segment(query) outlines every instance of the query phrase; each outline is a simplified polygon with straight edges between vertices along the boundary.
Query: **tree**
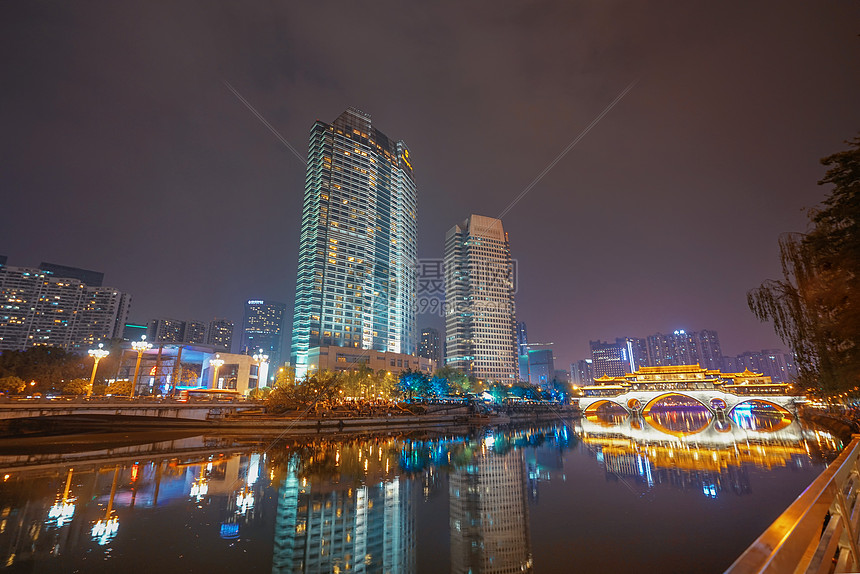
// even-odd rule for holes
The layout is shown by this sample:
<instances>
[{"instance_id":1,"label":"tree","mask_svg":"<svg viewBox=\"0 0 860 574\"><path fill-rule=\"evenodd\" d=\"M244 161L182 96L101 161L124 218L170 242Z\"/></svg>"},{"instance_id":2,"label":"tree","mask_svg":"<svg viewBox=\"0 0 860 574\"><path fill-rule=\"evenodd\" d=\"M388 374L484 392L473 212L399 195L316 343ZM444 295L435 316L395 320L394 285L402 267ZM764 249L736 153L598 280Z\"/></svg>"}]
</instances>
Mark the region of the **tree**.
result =
<instances>
[{"instance_id":1,"label":"tree","mask_svg":"<svg viewBox=\"0 0 860 574\"><path fill-rule=\"evenodd\" d=\"M401 392L411 398L415 396L425 396L430 394L429 378L423 373L419 371L413 371L408 369L400 373L398 388Z\"/></svg>"},{"instance_id":2,"label":"tree","mask_svg":"<svg viewBox=\"0 0 860 574\"><path fill-rule=\"evenodd\" d=\"M116 381L110 384L105 390L105 395L124 396L130 396L132 392L132 385L131 381Z\"/></svg>"},{"instance_id":3,"label":"tree","mask_svg":"<svg viewBox=\"0 0 860 574\"><path fill-rule=\"evenodd\" d=\"M785 234L779 242L783 279L766 281L746 294L749 306L759 320L773 322L775 332L792 350L798 370L798 382L808 388L818 388L826 395L860 385L860 136L848 142L851 148L822 159L822 164L829 167L819 185L830 184L834 186L820 208L810 211L810 230L805 234Z\"/></svg>"},{"instance_id":4,"label":"tree","mask_svg":"<svg viewBox=\"0 0 860 574\"><path fill-rule=\"evenodd\" d=\"M63 383L61 391L64 394L80 395L87 394L89 387L89 380L84 378L77 378Z\"/></svg>"},{"instance_id":5,"label":"tree","mask_svg":"<svg viewBox=\"0 0 860 574\"><path fill-rule=\"evenodd\" d=\"M27 386L25 380L13 375L0 377L0 393L9 394L16 394L22 392Z\"/></svg>"},{"instance_id":6,"label":"tree","mask_svg":"<svg viewBox=\"0 0 860 574\"><path fill-rule=\"evenodd\" d=\"M440 378L448 381L450 388L449 392L460 394L466 394L472 391L474 386L467 375L461 371L450 366L445 366L438 369L434 374L434 378Z\"/></svg>"}]
</instances>

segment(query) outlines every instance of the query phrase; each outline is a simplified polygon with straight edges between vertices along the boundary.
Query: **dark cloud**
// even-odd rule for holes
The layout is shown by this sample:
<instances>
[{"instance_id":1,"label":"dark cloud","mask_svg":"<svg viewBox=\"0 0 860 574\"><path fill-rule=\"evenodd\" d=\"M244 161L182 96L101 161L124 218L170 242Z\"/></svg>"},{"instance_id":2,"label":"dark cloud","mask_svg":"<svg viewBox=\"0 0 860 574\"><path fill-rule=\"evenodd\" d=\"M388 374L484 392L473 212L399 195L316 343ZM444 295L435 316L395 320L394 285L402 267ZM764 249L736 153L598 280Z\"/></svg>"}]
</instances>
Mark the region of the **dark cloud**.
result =
<instances>
[{"instance_id":1,"label":"dark cloud","mask_svg":"<svg viewBox=\"0 0 860 574\"><path fill-rule=\"evenodd\" d=\"M349 104L370 112L381 131L410 144L420 190L420 255L440 257L444 231L472 212L496 216L631 80L639 83L504 219L520 269L519 313L534 339L555 340L562 363L585 356L588 340L675 329L718 329L726 352L780 345L767 325L757 324L744 305L745 290L778 273L776 242L780 232L805 228L804 210L821 199L819 158L835 151L860 127L860 54L856 29L860 8L851 3L742 2L714 5L680 2L341 3L53 3L7 2L0 5L0 132L1 250L14 266L53 261L105 271L108 282L135 295L132 317L174 316L204 319L218 315L240 320L242 300L259 296L292 303L304 167L223 85L228 80L302 154L314 119L332 120Z\"/></svg>"}]
</instances>

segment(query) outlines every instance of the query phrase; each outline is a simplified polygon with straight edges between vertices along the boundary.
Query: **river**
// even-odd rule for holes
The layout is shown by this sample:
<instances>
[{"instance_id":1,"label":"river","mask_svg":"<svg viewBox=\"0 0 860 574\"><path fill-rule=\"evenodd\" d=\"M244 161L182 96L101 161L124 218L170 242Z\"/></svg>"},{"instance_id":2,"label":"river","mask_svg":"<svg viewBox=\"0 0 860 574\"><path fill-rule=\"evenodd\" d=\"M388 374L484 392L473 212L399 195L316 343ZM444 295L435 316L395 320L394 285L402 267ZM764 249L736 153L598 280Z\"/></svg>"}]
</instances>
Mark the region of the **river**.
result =
<instances>
[{"instance_id":1,"label":"river","mask_svg":"<svg viewBox=\"0 0 860 574\"><path fill-rule=\"evenodd\" d=\"M497 428L466 428L385 435L299 438L271 436L83 435L0 447L0 565L12 572L335 572L457 572L722 572L810 483L843 446L838 439L799 420L768 413L738 410L733 419L718 420L702 409L669 408L635 420L609 410L594 417Z\"/></svg>"}]
</instances>

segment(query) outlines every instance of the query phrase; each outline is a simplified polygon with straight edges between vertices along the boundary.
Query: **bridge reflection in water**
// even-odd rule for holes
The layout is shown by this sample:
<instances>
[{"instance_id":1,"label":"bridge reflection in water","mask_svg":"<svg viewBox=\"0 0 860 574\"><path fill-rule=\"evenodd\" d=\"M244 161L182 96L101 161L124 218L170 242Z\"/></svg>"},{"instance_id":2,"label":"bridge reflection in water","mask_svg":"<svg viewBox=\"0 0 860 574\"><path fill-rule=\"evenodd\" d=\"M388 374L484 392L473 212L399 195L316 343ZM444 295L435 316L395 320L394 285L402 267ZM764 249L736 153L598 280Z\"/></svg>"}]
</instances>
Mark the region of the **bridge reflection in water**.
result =
<instances>
[{"instance_id":1,"label":"bridge reflection in water","mask_svg":"<svg viewBox=\"0 0 860 574\"><path fill-rule=\"evenodd\" d=\"M444 436L321 437L270 442L219 437L178 438L144 445L130 444L65 454L0 455L0 564L51 571L85 570L90 561L110 560L113 570L134 570L141 552L147 554L148 570L197 571L208 563L213 571L330 572L506 572L565 571L573 539L568 532L578 521L576 496L588 496L571 476L588 477L594 459L604 467L610 490L615 480L634 482L641 488L694 488L709 499L727 492L748 496L751 488L747 468L808 467L812 451L825 452L842 446L828 435L804 427L799 421L753 409L727 420L706 410L663 406L651 409L648 417L633 417L603 409L570 425L561 422L530 427L471 431ZM561 524L546 522L547 511L564 508ZM726 567L736 555L723 556ZM639 572L654 567L643 562Z\"/></svg>"},{"instance_id":2,"label":"bridge reflection in water","mask_svg":"<svg viewBox=\"0 0 860 574\"><path fill-rule=\"evenodd\" d=\"M696 485L706 497L715 498L727 489L738 495L747 494L750 488L746 473L750 466L767 469L803 465L812 450L833 453L842 447L841 442L828 433L806 427L796 418L786 415L782 410L760 405L734 410L731 417L719 416L695 403L684 404L682 400L670 405L654 406L647 416L631 415L621 408L603 408L581 418L575 428L583 443L591 449L608 474L618 477L632 477L651 488L657 483L687 488Z\"/></svg>"}]
</instances>

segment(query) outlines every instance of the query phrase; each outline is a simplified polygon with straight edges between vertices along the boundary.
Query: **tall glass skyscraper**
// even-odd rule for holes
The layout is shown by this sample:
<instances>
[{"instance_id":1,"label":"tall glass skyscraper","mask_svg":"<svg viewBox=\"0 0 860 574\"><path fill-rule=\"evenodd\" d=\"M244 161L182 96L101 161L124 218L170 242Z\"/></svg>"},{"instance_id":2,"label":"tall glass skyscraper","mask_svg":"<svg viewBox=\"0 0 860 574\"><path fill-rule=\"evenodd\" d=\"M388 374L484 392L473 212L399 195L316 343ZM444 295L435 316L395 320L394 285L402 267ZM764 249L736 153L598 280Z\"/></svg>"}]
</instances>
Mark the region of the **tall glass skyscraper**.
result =
<instances>
[{"instance_id":1,"label":"tall glass skyscraper","mask_svg":"<svg viewBox=\"0 0 860 574\"><path fill-rule=\"evenodd\" d=\"M445 253L446 327L446 365L459 369L480 379L512 383L517 380L518 373L514 300L514 275L508 237L503 228L501 220L473 214L465 221L455 226L446 234Z\"/></svg>"},{"instance_id":2,"label":"tall glass skyscraper","mask_svg":"<svg viewBox=\"0 0 860 574\"><path fill-rule=\"evenodd\" d=\"M318 121L311 128L302 216L291 356L298 377L307 372L308 353L311 348L329 345L399 353L414 354L416 349L417 194L409 152L403 141L394 141L372 126L370 115L350 107L331 124Z\"/></svg>"}]
</instances>

